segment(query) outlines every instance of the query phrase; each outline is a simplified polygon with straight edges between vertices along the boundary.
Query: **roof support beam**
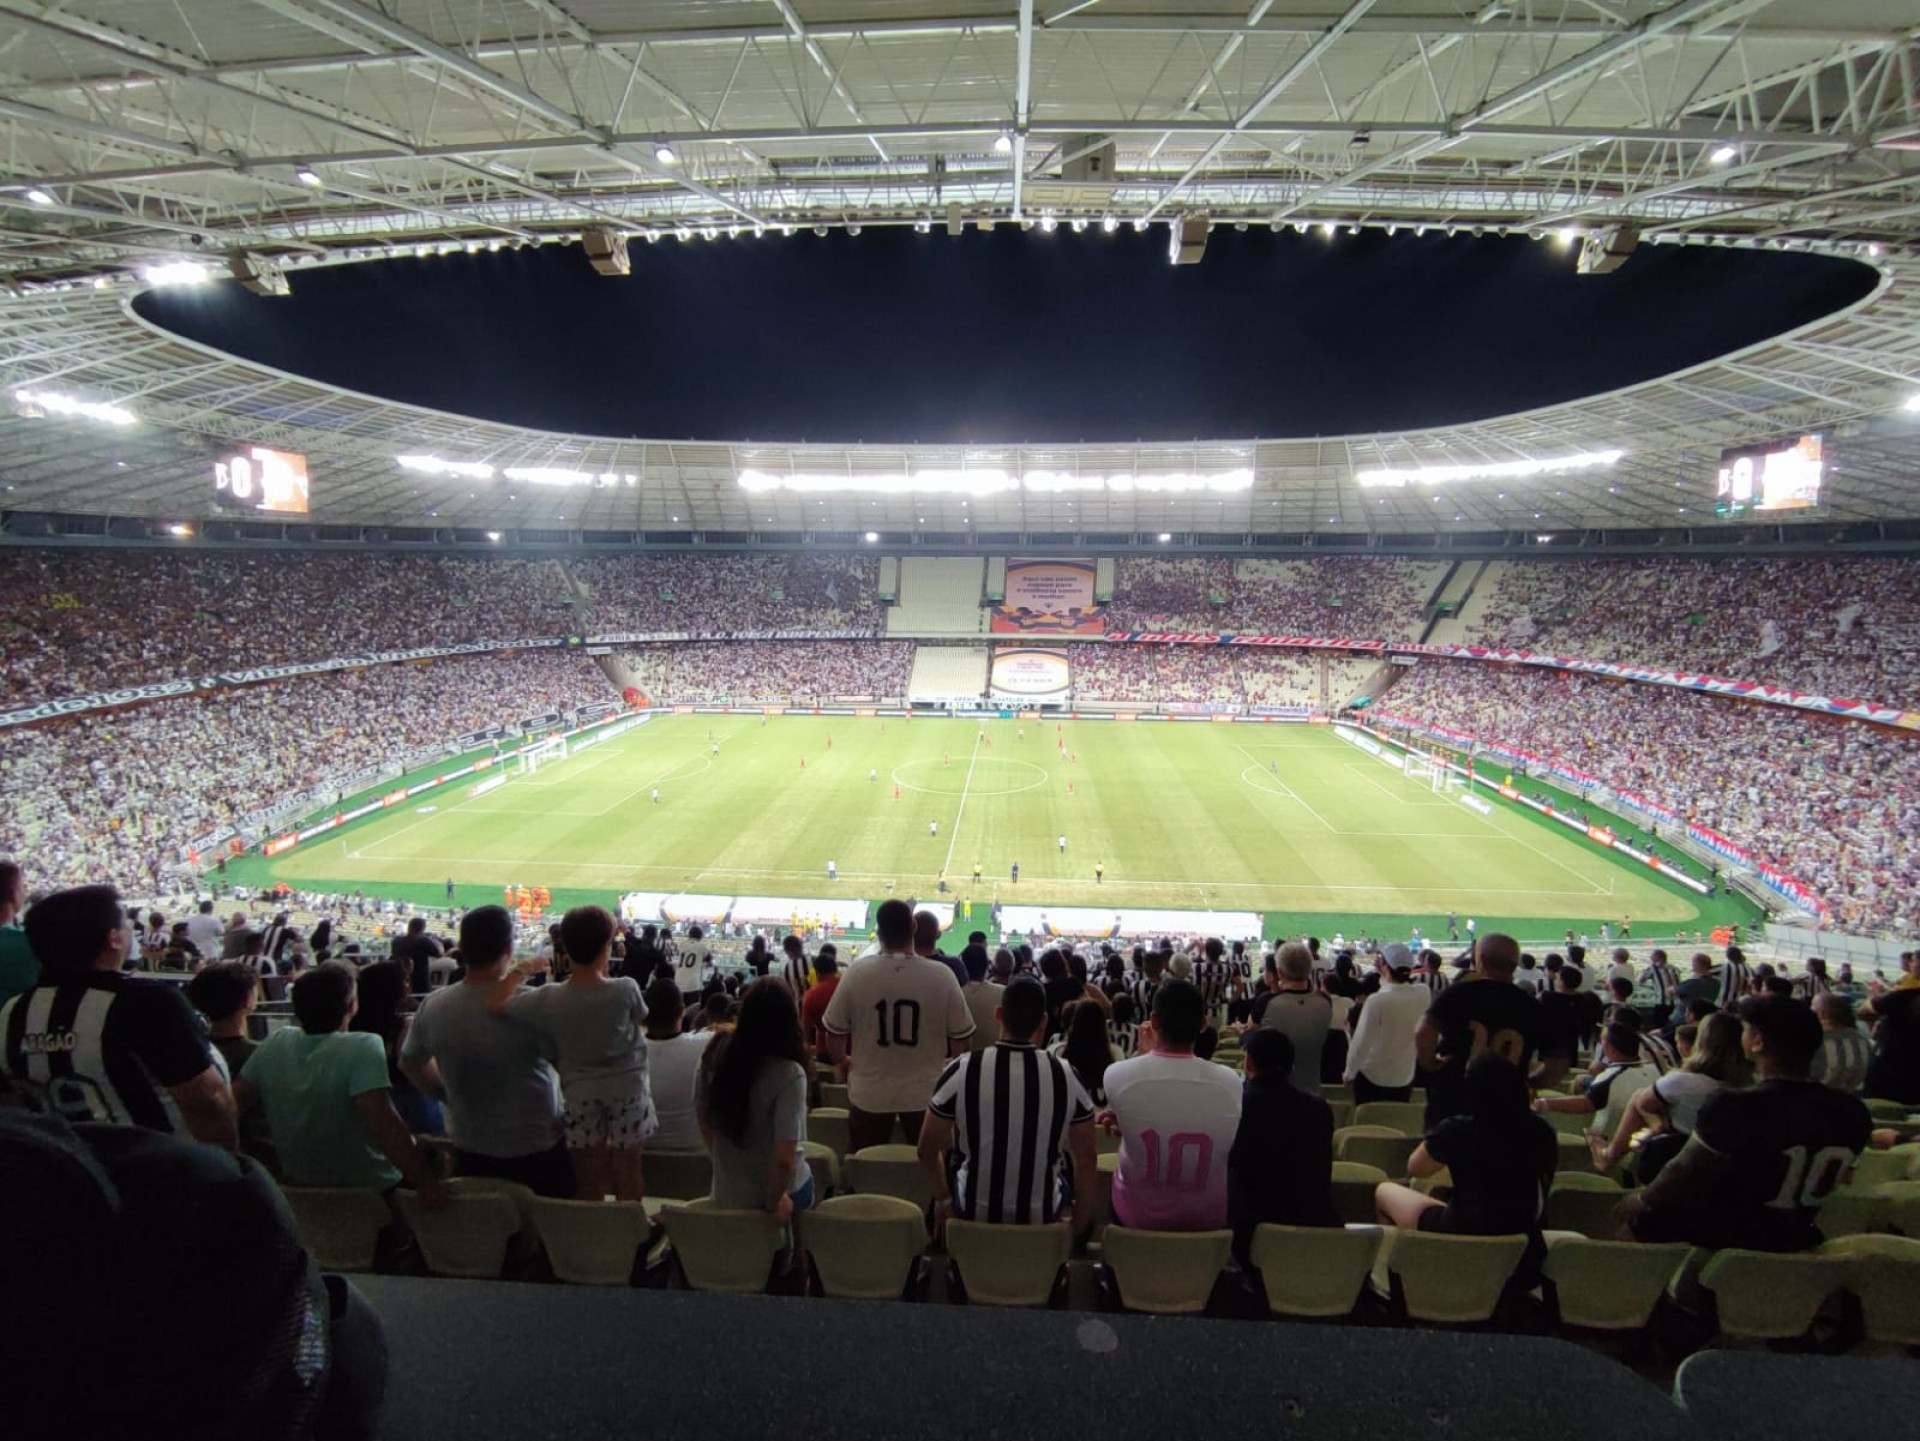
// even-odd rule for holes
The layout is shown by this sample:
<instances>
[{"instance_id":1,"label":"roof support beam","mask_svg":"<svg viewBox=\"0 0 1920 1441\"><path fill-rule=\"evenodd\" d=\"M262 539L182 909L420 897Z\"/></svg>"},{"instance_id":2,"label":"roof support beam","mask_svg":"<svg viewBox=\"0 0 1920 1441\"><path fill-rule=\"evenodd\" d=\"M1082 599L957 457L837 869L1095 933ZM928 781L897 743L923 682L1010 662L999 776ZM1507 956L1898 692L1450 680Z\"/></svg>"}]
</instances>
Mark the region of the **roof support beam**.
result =
<instances>
[{"instance_id":1,"label":"roof support beam","mask_svg":"<svg viewBox=\"0 0 1920 1441\"><path fill-rule=\"evenodd\" d=\"M1558 87L1643 46L1651 40L1696 21L1707 21L1717 12L1738 5L1744 12L1764 7L1771 0L1684 0L1666 11L1648 17L1635 25L1459 116L1446 119L1446 133L1390 151L1354 168L1339 178L1311 188L1271 214L1271 220L1281 220L1365 178L1391 168L1409 166L1454 143L1463 132L1554 91Z\"/></svg>"},{"instance_id":2,"label":"roof support beam","mask_svg":"<svg viewBox=\"0 0 1920 1441\"><path fill-rule=\"evenodd\" d=\"M1012 216L1016 221L1023 218L1027 141L1031 107L1032 48L1035 7L1034 0L1019 0L1016 60L1016 82L1014 104L1014 128L1011 157L1013 169Z\"/></svg>"},{"instance_id":3,"label":"roof support beam","mask_svg":"<svg viewBox=\"0 0 1920 1441\"><path fill-rule=\"evenodd\" d=\"M1316 38L1295 61L1291 63L1233 123L1230 129L1219 136L1175 183L1144 215L1149 222L1217 156L1232 136L1246 130L1272 104L1306 73L1372 8L1376 0L1354 0L1342 16Z\"/></svg>"},{"instance_id":4,"label":"roof support beam","mask_svg":"<svg viewBox=\"0 0 1920 1441\"><path fill-rule=\"evenodd\" d=\"M505 100L552 126L556 131L572 136L636 173L677 184L754 223L765 224L765 218L671 167L636 153L635 147L621 143L611 131L598 127L466 55L450 49L399 22L346 0L311 0L384 39L402 45L474 85Z\"/></svg>"}]
</instances>

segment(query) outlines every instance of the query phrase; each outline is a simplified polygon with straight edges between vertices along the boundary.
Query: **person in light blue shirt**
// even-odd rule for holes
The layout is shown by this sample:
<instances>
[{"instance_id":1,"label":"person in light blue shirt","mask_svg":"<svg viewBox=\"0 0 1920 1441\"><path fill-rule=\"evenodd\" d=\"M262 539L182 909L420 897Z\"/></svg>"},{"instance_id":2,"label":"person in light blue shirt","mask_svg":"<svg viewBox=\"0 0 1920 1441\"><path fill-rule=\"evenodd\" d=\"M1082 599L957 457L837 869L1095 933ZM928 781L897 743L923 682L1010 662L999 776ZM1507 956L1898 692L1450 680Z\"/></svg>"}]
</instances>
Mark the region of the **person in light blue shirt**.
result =
<instances>
[{"instance_id":1,"label":"person in light blue shirt","mask_svg":"<svg viewBox=\"0 0 1920 1441\"><path fill-rule=\"evenodd\" d=\"M354 974L348 967L330 962L305 973L292 984L292 1002L298 1026L277 1031L247 1060L235 1089L243 1110L256 1096L264 1108L284 1180L297 1186L359 1188L386 1192L403 1183L417 1191L429 1211L443 1207L449 1192L392 1105L384 1048L378 1036L346 1030L356 1008Z\"/></svg>"}]
</instances>

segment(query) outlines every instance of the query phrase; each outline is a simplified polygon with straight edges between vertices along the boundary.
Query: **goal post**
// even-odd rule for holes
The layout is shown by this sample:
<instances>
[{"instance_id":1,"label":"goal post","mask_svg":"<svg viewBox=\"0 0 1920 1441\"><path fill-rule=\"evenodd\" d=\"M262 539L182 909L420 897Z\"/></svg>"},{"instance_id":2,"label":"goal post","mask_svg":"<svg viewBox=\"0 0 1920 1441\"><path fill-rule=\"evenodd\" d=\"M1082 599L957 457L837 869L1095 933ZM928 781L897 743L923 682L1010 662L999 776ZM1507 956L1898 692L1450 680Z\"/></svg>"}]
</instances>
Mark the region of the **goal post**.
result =
<instances>
[{"instance_id":1,"label":"goal post","mask_svg":"<svg viewBox=\"0 0 1920 1441\"><path fill-rule=\"evenodd\" d=\"M1445 770L1437 764L1433 756L1410 747L1403 754L1402 764L1403 774L1412 781L1431 780L1434 789L1439 790L1443 784L1440 778Z\"/></svg>"},{"instance_id":2,"label":"goal post","mask_svg":"<svg viewBox=\"0 0 1920 1441\"><path fill-rule=\"evenodd\" d=\"M535 774L542 764L565 759L568 754L568 746L564 737L555 737L531 746L519 754L518 774L528 775Z\"/></svg>"}]
</instances>

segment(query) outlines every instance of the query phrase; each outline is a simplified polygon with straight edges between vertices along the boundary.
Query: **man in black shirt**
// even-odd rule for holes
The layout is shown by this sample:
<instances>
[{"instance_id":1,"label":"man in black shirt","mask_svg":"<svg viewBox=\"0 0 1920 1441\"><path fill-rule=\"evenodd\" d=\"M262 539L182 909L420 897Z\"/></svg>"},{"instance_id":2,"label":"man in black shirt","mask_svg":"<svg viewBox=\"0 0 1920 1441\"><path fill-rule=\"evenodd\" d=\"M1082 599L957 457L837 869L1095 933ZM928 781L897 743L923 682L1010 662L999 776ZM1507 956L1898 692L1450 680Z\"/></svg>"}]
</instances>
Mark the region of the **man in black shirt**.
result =
<instances>
[{"instance_id":1,"label":"man in black shirt","mask_svg":"<svg viewBox=\"0 0 1920 1441\"><path fill-rule=\"evenodd\" d=\"M1875 997L1859 1014L1873 1021L1875 1052L1867 1071L1865 1095L1913 1106L1920 1105L1920 986L1904 984Z\"/></svg>"},{"instance_id":2,"label":"man in black shirt","mask_svg":"<svg viewBox=\"0 0 1920 1441\"><path fill-rule=\"evenodd\" d=\"M1535 1037L1537 1053L1544 1059L1550 1058L1560 1063L1564 1069L1570 1069L1578 1053L1580 1032L1583 1018L1580 1003L1581 971L1563 964L1553 968L1553 983L1539 998L1542 1027Z\"/></svg>"},{"instance_id":3,"label":"man in black shirt","mask_svg":"<svg viewBox=\"0 0 1920 1441\"><path fill-rule=\"evenodd\" d=\"M1476 1056L1491 1051L1527 1072L1538 1048L1543 1024L1540 1003L1513 983L1521 951L1511 936L1491 932L1477 939L1474 969L1438 995L1415 1032L1417 1064L1428 1094L1426 1126L1430 1132L1439 1122L1464 1110L1462 1088L1466 1066ZM1538 1084L1553 1084L1566 1067L1554 1057L1544 1057Z\"/></svg>"},{"instance_id":4,"label":"man in black shirt","mask_svg":"<svg viewBox=\"0 0 1920 1441\"><path fill-rule=\"evenodd\" d=\"M1871 1134L1871 1118L1862 1101L1809 1079L1809 1067L1824 1038L1818 1021L1806 1004L1784 996L1753 997L1741 1007L1744 1049L1756 1064L1761 1083L1750 1089L1718 1091L1702 1106L1689 1142L1646 1189L1623 1204L1622 1215L1630 1240L1687 1242L1712 1249L1728 1247L1780 1252L1810 1249L1822 1240L1815 1223L1821 1201L1846 1179Z\"/></svg>"},{"instance_id":5,"label":"man in black shirt","mask_svg":"<svg viewBox=\"0 0 1920 1441\"><path fill-rule=\"evenodd\" d=\"M409 920L405 934L393 942L391 957L408 968L412 993L417 998L425 998L431 987L431 960L442 955L442 950L438 942L426 933L427 923L424 916L415 916Z\"/></svg>"},{"instance_id":6,"label":"man in black shirt","mask_svg":"<svg viewBox=\"0 0 1920 1441\"><path fill-rule=\"evenodd\" d=\"M237 1144L234 1101L199 1020L176 984L121 974L132 933L116 891L111 886L88 886L54 893L38 902L25 917L26 936L44 968L41 984L0 1006L0 1091L10 1088L24 1094L28 1104L78 1122L97 1121L186 1134L232 1151Z\"/></svg>"},{"instance_id":7,"label":"man in black shirt","mask_svg":"<svg viewBox=\"0 0 1920 1441\"><path fill-rule=\"evenodd\" d=\"M1247 1032L1242 1044L1246 1073L1239 1124L1228 1156L1228 1206L1236 1253L1244 1265L1255 1227L1264 1223L1313 1226L1339 1226L1331 1198L1333 1114L1327 1102L1290 1084L1296 1051L1287 1033L1267 1026Z\"/></svg>"}]
</instances>

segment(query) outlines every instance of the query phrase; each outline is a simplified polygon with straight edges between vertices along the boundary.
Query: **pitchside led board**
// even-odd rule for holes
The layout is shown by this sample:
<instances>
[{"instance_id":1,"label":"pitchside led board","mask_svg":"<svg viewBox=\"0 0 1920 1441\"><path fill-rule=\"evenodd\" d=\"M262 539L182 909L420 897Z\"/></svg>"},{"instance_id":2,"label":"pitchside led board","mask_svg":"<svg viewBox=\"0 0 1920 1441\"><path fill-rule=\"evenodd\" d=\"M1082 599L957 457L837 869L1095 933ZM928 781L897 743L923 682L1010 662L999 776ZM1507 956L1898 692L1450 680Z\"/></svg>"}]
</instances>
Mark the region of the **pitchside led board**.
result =
<instances>
[{"instance_id":1,"label":"pitchside led board","mask_svg":"<svg viewBox=\"0 0 1920 1441\"><path fill-rule=\"evenodd\" d=\"M306 456L248 445L214 463L215 504L224 509L305 515L309 510L309 482Z\"/></svg>"},{"instance_id":2,"label":"pitchside led board","mask_svg":"<svg viewBox=\"0 0 1920 1441\"><path fill-rule=\"evenodd\" d=\"M1823 436L1809 433L1793 441L1725 450L1720 459L1717 480L1715 514L1726 519L1753 513L1808 509L1818 505L1824 467Z\"/></svg>"},{"instance_id":3,"label":"pitchside led board","mask_svg":"<svg viewBox=\"0 0 1920 1441\"><path fill-rule=\"evenodd\" d=\"M996 634L1033 635L1101 635L1104 631L1104 607L1095 600L1097 567L1094 561L1034 560L1007 562L1003 599L992 608L991 631Z\"/></svg>"}]
</instances>

